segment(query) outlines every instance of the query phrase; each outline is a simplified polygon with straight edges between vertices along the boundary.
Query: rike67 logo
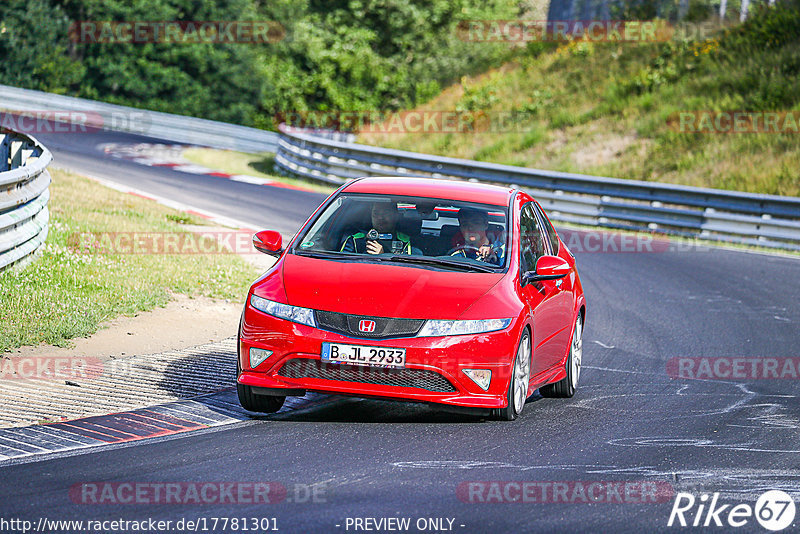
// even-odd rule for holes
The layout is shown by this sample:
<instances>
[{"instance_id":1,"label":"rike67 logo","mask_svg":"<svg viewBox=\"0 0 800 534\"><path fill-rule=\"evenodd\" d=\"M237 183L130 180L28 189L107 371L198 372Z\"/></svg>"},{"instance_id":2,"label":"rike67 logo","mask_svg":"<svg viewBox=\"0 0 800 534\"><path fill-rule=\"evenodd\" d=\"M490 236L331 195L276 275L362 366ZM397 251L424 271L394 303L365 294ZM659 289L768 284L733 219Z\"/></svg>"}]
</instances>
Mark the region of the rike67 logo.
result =
<instances>
[{"instance_id":1,"label":"rike67 logo","mask_svg":"<svg viewBox=\"0 0 800 534\"><path fill-rule=\"evenodd\" d=\"M796 507L795 503L790 495L780 490L770 490L761 495L756 502L754 507L749 504L742 503L733 505L719 503L719 493L714 493L710 498L708 494L704 494L697 498L689 493L681 492L677 493L668 522L666 526L721 527L732 527L737 528L747 525L754 517L763 528L772 531L781 531L793 524L796 512Z\"/></svg>"}]
</instances>

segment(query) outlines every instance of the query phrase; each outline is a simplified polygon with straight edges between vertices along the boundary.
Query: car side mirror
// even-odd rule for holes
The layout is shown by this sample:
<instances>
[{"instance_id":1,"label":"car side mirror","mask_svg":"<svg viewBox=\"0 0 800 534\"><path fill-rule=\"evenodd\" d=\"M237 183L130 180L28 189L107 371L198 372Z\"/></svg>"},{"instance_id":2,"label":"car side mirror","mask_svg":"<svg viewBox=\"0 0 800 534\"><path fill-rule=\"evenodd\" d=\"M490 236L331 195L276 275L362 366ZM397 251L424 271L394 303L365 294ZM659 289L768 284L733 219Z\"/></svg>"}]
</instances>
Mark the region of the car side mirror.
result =
<instances>
[{"instance_id":1,"label":"car side mirror","mask_svg":"<svg viewBox=\"0 0 800 534\"><path fill-rule=\"evenodd\" d=\"M552 256L546 255L541 257L537 260L535 272L529 271L523 274L522 279L524 283L534 282L544 280L551 280L563 278L570 272L570 267L567 261L557 256Z\"/></svg>"},{"instance_id":2,"label":"car side mirror","mask_svg":"<svg viewBox=\"0 0 800 534\"><path fill-rule=\"evenodd\" d=\"M279 257L283 251L282 248L282 237L279 232L270 230L265 230L255 233L252 240L254 248L260 252L271 255L272 256Z\"/></svg>"}]
</instances>

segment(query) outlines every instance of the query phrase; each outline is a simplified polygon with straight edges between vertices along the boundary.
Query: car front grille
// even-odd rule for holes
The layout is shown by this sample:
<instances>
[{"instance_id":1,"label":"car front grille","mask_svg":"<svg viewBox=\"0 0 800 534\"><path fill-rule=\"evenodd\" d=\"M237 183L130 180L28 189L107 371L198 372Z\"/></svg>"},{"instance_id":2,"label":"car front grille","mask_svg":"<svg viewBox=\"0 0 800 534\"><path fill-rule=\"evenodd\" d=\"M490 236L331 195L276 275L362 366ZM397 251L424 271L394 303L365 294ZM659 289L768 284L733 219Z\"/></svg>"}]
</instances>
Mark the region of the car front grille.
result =
<instances>
[{"instance_id":1,"label":"car front grille","mask_svg":"<svg viewBox=\"0 0 800 534\"><path fill-rule=\"evenodd\" d=\"M350 336L374 339L382 339L408 337L413 337L419 332L425 321L414 319L400 319L346 314L316 310L315 315L317 324L320 328ZM359 329L359 323L363 320L374 321L375 325L373 332L364 332Z\"/></svg>"},{"instance_id":2,"label":"car front grille","mask_svg":"<svg viewBox=\"0 0 800 534\"><path fill-rule=\"evenodd\" d=\"M371 367L345 364L334 364L317 360L297 358L288 361L278 370L279 375L288 378L308 378L332 380L421 389L434 392L456 392L454 386L443 376L433 371L420 369Z\"/></svg>"}]
</instances>

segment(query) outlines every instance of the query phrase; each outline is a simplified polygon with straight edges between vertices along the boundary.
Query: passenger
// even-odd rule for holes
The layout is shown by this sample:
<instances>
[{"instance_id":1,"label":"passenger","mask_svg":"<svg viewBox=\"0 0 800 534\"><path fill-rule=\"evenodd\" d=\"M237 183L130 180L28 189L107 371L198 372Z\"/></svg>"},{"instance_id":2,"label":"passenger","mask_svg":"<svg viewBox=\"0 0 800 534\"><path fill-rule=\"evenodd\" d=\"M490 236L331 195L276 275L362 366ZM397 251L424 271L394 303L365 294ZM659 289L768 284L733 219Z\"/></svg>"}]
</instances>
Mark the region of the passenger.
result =
<instances>
[{"instance_id":1,"label":"passenger","mask_svg":"<svg viewBox=\"0 0 800 534\"><path fill-rule=\"evenodd\" d=\"M346 252L377 254L388 252L395 254L412 254L411 237L395 229L400 216L396 202L374 202L371 211L372 228L368 231L358 232L347 237L344 241L340 250Z\"/></svg>"},{"instance_id":2,"label":"passenger","mask_svg":"<svg viewBox=\"0 0 800 534\"><path fill-rule=\"evenodd\" d=\"M498 265L502 265L505 251L505 239L503 235L496 235L489 231L489 218L487 212L473 208L461 208L458 213L459 227L460 232L455 234L452 247L449 252L451 256L460 256Z\"/></svg>"}]
</instances>

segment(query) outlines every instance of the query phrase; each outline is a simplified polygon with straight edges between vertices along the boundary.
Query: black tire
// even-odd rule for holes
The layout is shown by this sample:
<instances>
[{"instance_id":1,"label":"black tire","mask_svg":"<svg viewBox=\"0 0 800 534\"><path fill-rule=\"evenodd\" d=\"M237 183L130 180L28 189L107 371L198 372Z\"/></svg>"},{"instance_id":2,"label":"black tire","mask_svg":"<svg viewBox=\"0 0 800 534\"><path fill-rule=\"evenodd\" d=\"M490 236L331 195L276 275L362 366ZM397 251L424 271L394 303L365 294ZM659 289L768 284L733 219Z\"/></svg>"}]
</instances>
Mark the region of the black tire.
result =
<instances>
[{"instance_id":1,"label":"black tire","mask_svg":"<svg viewBox=\"0 0 800 534\"><path fill-rule=\"evenodd\" d=\"M285 396L275 396L257 395L252 392L252 388L248 386L237 384L237 392L239 401L243 408L251 412L270 413L275 413L282 407L286 398Z\"/></svg>"},{"instance_id":2,"label":"black tire","mask_svg":"<svg viewBox=\"0 0 800 534\"><path fill-rule=\"evenodd\" d=\"M514 357L512 369L512 373L507 392L507 406L504 408L498 408L493 411L493 418L498 420L507 421L513 421L520 415L524 406L524 400L519 410L515 406L514 397L515 381L516 373L521 350L524 345L527 345L526 354L523 356L527 358L527 381L530 382L530 376L532 353L530 339L530 333L526 327L521 337Z\"/></svg>"},{"instance_id":3,"label":"black tire","mask_svg":"<svg viewBox=\"0 0 800 534\"><path fill-rule=\"evenodd\" d=\"M238 383L238 377L240 373L240 368L237 354L237 384L236 384L238 399L241 405L244 409L252 412L267 413L275 413L283 406L286 396L275 396L257 395L253 393L252 387L244 385Z\"/></svg>"},{"instance_id":4,"label":"black tire","mask_svg":"<svg viewBox=\"0 0 800 534\"><path fill-rule=\"evenodd\" d=\"M565 363L566 375L563 379L555 383L539 387L539 392L542 397L553 398L571 398L575 394L577 386L577 380L580 374L580 368L582 356L582 341L583 323L582 316L578 315L574 329L569 354ZM576 358L576 349L580 354L578 357L578 377L574 376L574 358Z\"/></svg>"}]
</instances>

